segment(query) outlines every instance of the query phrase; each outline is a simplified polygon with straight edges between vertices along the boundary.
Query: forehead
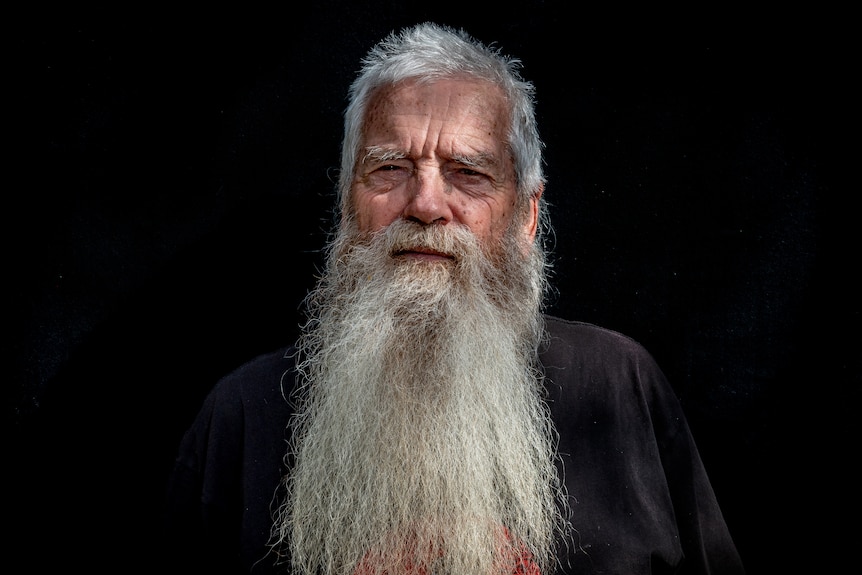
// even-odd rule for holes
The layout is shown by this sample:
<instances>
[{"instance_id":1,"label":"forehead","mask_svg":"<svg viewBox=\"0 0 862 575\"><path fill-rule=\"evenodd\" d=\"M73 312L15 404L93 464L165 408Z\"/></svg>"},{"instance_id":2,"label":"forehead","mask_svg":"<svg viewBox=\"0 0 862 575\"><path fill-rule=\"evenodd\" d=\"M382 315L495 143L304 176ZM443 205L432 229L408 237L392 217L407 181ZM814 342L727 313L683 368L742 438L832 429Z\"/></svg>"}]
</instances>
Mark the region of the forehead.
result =
<instances>
[{"instance_id":1,"label":"forehead","mask_svg":"<svg viewBox=\"0 0 862 575\"><path fill-rule=\"evenodd\" d=\"M365 119L364 136L365 144L380 144L390 138L392 145L404 145L403 139L415 138L421 133L426 139L433 138L436 144L461 145L487 147L491 145L504 146L507 140L509 118L508 107L502 90L490 82L465 78L455 78L430 81L409 80L378 89L370 100Z\"/></svg>"}]
</instances>

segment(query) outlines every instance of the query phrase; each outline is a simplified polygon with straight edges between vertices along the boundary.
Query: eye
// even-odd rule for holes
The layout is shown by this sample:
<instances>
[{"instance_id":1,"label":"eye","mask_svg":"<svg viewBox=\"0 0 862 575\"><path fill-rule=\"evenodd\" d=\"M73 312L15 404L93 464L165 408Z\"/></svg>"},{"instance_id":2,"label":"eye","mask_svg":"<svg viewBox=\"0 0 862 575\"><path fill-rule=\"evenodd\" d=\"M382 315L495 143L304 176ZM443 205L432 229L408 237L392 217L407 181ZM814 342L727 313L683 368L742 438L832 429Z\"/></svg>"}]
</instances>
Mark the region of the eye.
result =
<instances>
[{"instance_id":1,"label":"eye","mask_svg":"<svg viewBox=\"0 0 862 575\"><path fill-rule=\"evenodd\" d=\"M368 184L372 186L393 186L405 181L409 178L411 171L411 166L397 162L389 162L379 164L370 168L365 177Z\"/></svg>"},{"instance_id":2,"label":"eye","mask_svg":"<svg viewBox=\"0 0 862 575\"><path fill-rule=\"evenodd\" d=\"M466 185L476 185L488 181L491 177L485 172L470 166L460 166L450 172L450 178L456 182L459 182Z\"/></svg>"},{"instance_id":3,"label":"eye","mask_svg":"<svg viewBox=\"0 0 862 575\"><path fill-rule=\"evenodd\" d=\"M471 168L463 167L465 168L461 168L457 171L462 175L467 176L482 176L483 174Z\"/></svg>"},{"instance_id":4,"label":"eye","mask_svg":"<svg viewBox=\"0 0 862 575\"><path fill-rule=\"evenodd\" d=\"M492 165L482 157L456 157L447 165L448 178L457 185L473 187L483 185L488 182L494 180Z\"/></svg>"},{"instance_id":5,"label":"eye","mask_svg":"<svg viewBox=\"0 0 862 575\"><path fill-rule=\"evenodd\" d=\"M450 166L447 175L448 181L456 188L465 193L475 196L484 196L494 193L495 181L494 172L490 169L480 165L476 162L457 162Z\"/></svg>"},{"instance_id":6,"label":"eye","mask_svg":"<svg viewBox=\"0 0 862 575\"><path fill-rule=\"evenodd\" d=\"M387 180L406 178L409 174L410 169L404 165L392 163L385 164L382 164L373 169L370 175L373 177L382 178Z\"/></svg>"}]
</instances>

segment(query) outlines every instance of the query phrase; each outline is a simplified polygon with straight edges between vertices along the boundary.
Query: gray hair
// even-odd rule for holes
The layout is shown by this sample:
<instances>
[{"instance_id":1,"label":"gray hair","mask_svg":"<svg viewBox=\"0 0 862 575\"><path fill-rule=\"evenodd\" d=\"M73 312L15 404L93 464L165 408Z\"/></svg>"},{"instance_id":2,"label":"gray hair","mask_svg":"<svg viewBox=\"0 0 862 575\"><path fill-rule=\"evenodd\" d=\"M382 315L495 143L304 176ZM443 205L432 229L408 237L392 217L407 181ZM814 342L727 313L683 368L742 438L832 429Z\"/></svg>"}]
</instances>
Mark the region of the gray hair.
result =
<instances>
[{"instance_id":1,"label":"gray hair","mask_svg":"<svg viewBox=\"0 0 862 575\"><path fill-rule=\"evenodd\" d=\"M525 202L542 188L544 181L542 152L543 144L539 136L534 109L534 86L520 76L521 60L502 55L498 49L483 44L463 31L432 23L423 23L397 32L393 32L373 47L361 62L361 68L349 91L349 102L345 112L344 134L338 191L341 208L345 209L353 177L361 140L364 120L370 99L377 89L409 79L419 78L428 81L465 75L491 83L501 88L510 107L509 147L514 163L519 198Z\"/></svg>"}]
</instances>

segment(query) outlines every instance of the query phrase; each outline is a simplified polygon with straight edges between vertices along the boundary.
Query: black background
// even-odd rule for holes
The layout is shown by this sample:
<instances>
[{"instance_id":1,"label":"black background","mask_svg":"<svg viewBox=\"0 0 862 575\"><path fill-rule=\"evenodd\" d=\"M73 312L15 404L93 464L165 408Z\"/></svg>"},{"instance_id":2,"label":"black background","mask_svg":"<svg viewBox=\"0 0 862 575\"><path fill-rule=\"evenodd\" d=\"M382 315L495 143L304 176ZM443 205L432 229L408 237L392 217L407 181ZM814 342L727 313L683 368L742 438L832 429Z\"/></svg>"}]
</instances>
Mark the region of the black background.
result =
<instances>
[{"instance_id":1,"label":"black background","mask_svg":"<svg viewBox=\"0 0 862 575\"><path fill-rule=\"evenodd\" d=\"M409 8L397 3L323 2L269 13L215 12L37 13L8 20L9 65L4 73L10 131L4 214L5 287L3 359L10 380L3 386L10 443L6 459L11 561L38 568L77 566L96 572L152 565L164 482L180 437L215 379L249 358L292 341L329 226L346 91L364 51L393 28L427 19L458 26L520 58L537 89L540 129L545 142L557 293L550 311L622 331L640 341L656 356L683 402L720 502L751 574L815 567L823 571L842 564L860 533L840 518L858 516L856 470L860 378L858 249L853 208L858 191L836 175L851 155L842 148L851 129L851 60L840 14L626 14L592 15L562 3L527 1L502 13L488 5Z\"/></svg>"}]
</instances>

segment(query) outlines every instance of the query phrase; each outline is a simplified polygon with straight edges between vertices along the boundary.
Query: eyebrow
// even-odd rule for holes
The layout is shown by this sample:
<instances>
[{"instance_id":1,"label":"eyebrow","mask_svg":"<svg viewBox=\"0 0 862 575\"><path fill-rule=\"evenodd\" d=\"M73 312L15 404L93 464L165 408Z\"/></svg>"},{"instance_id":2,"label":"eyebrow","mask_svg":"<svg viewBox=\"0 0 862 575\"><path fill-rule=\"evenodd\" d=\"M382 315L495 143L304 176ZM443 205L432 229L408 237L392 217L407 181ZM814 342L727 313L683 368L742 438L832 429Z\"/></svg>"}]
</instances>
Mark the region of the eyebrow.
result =
<instances>
[{"instance_id":1,"label":"eyebrow","mask_svg":"<svg viewBox=\"0 0 862 575\"><path fill-rule=\"evenodd\" d=\"M383 162L406 158L406 154L402 151L390 148L379 146L369 146L365 148L365 153L361 160L362 165L374 162Z\"/></svg>"},{"instance_id":2,"label":"eyebrow","mask_svg":"<svg viewBox=\"0 0 862 575\"><path fill-rule=\"evenodd\" d=\"M488 168L497 166L499 163L497 158L492 153L480 152L479 153L470 155L462 154L454 154L451 160L469 167L482 168Z\"/></svg>"},{"instance_id":3,"label":"eyebrow","mask_svg":"<svg viewBox=\"0 0 862 575\"><path fill-rule=\"evenodd\" d=\"M362 156L361 163L366 164L376 162L384 162L394 160L403 159L407 157L406 153L400 150L381 146L369 146L365 148L365 154ZM484 152L473 154L454 154L449 160L471 167L482 168L486 168L498 165L499 163L497 159L493 154Z\"/></svg>"}]
</instances>

